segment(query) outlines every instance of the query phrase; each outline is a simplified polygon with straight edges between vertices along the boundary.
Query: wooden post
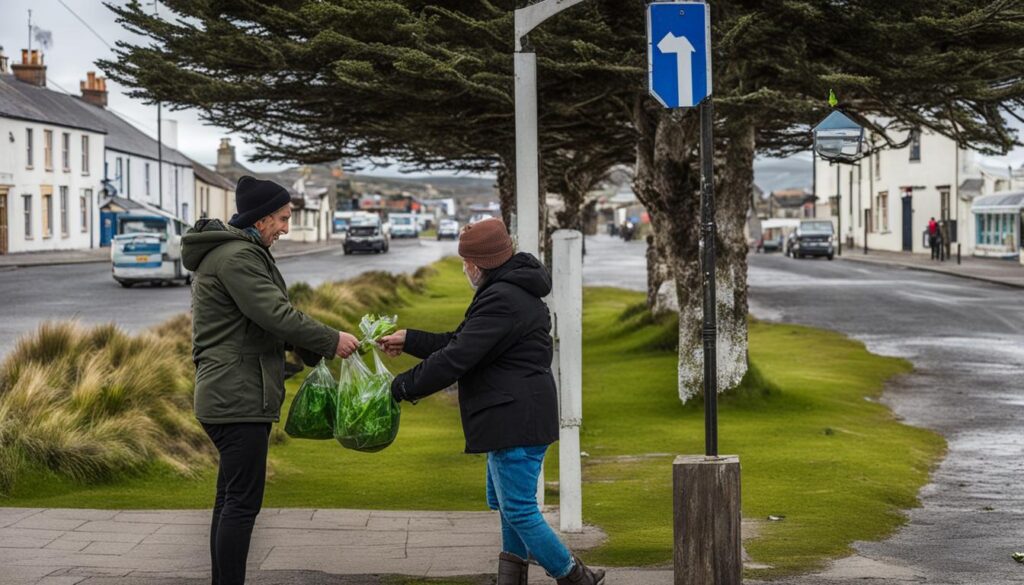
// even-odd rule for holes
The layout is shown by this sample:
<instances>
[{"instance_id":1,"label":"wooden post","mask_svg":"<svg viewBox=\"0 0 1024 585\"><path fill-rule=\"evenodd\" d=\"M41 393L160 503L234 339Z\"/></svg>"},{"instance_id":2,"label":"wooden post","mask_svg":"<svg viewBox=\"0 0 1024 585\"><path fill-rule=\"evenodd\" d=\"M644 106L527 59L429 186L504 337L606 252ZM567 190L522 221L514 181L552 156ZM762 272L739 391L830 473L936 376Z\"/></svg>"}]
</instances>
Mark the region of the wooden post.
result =
<instances>
[{"instance_id":1,"label":"wooden post","mask_svg":"<svg viewBox=\"0 0 1024 585\"><path fill-rule=\"evenodd\" d=\"M738 456L713 457L689 455L676 457L673 470L674 508L674 585L739 585L742 581L740 465Z\"/></svg>"}]
</instances>

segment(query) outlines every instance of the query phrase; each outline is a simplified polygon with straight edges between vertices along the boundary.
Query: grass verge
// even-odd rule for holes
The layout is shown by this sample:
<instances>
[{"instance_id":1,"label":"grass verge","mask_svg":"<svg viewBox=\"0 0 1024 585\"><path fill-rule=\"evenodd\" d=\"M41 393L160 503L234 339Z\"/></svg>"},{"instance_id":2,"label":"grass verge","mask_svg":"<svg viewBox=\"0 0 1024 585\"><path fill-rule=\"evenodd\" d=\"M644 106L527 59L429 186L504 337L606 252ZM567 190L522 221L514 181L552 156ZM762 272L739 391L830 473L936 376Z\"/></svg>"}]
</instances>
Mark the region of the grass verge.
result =
<instances>
[{"instance_id":1,"label":"grass verge","mask_svg":"<svg viewBox=\"0 0 1024 585\"><path fill-rule=\"evenodd\" d=\"M784 515L785 521L759 524L759 534L745 545L755 561L773 567L750 576L769 577L807 570L848 551L853 541L882 538L903 522L902 509L916 506L916 494L945 445L934 433L902 425L876 400L886 380L910 370L906 361L871 355L861 344L834 333L800 327L752 322L750 330L751 371L740 387L721 398L721 451L740 455L743 468L743 512L749 520ZM657 565L671 562L671 464L675 454L703 452L703 415L699 404L680 405L675 392L675 321L653 318L640 307L641 294L613 289L588 289L585 294L584 385L585 403L582 445L589 456L584 460L585 520L603 527L610 539L586 555L590 561L612 565ZM365 454L344 450L334 443L292 440L271 447L273 470L266 496L267 507L327 507L457 510L484 510L484 466L482 457L461 454L463 443L454 396L445 392L403 409L402 429L395 444L378 454ZM211 506L215 475L209 467L187 478L157 460L141 473L87 485L46 469L24 474L5 505L33 507L198 508ZM346 292L296 287L295 296L314 316L349 328L361 312L352 303L397 311L401 326L443 331L457 325L471 296L457 261L441 261L431 277L388 288L369 276L369 290L357 286ZM553 449L547 465L548 480L557 480L557 449ZM415 363L410 357L390 362L394 372ZM298 378L288 384L291 395L299 384Z\"/></svg>"}]
</instances>

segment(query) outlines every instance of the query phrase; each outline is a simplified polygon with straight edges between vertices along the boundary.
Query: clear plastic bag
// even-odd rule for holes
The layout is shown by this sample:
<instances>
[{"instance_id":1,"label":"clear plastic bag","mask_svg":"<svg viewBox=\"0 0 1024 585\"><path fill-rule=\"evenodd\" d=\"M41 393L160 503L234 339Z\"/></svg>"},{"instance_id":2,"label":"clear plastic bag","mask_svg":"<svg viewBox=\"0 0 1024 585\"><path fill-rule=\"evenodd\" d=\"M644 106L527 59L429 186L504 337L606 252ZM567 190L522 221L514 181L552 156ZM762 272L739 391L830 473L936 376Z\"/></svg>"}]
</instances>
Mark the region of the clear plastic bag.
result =
<instances>
[{"instance_id":1,"label":"clear plastic bag","mask_svg":"<svg viewBox=\"0 0 1024 585\"><path fill-rule=\"evenodd\" d=\"M334 438L344 447L363 452L375 452L384 449L394 441L398 433L401 411L399 404L392 398L390 387L394 377L386 368L375 350L371 350L373 354L375 372L369 369L359 354L355 354L342 361L339 373L334 432Z\"/></svg>"},{"instance_id":2,"label":"clear plastic bag","mask_svg":"<svg viewBox=\"0 0 1024 585\"><path fill-rule=\"evenodd\" d=\"M368 314L363 316L358 327L363 335L359 349L360 353L366 354L375 347L379 340L383 337L389 335L397 330L397 315L380 315Z\"/></svg>"},{"instance_id":3,"label":"clear plastic bag","mask_svg":"<svg viewBox=\"0 0 1024 585\"><path fill-rule=\"evenodd\" d=\"M284 430L289 436L297 438L323 440L334 437L334 427L336 383L324 359L306 377L292 402Z\"/></svg>"}]
</instances>

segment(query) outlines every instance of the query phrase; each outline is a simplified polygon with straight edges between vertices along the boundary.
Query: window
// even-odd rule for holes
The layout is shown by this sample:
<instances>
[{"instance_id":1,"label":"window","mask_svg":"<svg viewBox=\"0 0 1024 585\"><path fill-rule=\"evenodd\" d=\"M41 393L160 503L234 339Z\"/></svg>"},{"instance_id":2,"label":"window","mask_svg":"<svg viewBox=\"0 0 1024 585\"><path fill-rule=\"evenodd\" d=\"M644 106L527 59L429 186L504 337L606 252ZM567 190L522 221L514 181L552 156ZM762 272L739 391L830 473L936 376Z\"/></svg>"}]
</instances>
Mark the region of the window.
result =
<instances>
[{"instance_id":1,"label":"window","mask_svg":"<svg viewBox=\"0 0 1024 585\"><path fill-rule=\"evenodd\" d=\"M874 154L874 175L876 179L880 178L881 172L880 174L881 166L881 155L880 151Z\"/></svg>"},{"instance_id":2,"label":"window","mask_svg":"<svg viewBox=\"0 0 1024 585\"><path fill-rule=\"evenodd\" d=\"M150 165L148 162L144 164L144 173L145 193L148 198L151 194L150 181Z\"/></svg>"},{"instance_id":3,"label":"window","mask_svg":"<svg viewBox=\"0 0 1024 585\"><path fill-rule=\"evenodd\" d=\"M33 129L27 127L26 132L26 167L30 169L34 167L34 152Z\"/></svg>"},{"instance_id":4,"label":"window","mask_svg":"<svg viewBox=\"0 0 1024 585\"><path fill-rule=\"evenodd\" d=\"M920 162L921 158L921 131L918 129L913 129L910 136L911 140L910 145L909 160L912 162Z\"/></svg>"},{"instance_id":5,"label":"window","mask_svg":"<svg viewBox=\"0 0 1024 585\"><path fill-rule=\"evenodd\" d=\"M877 194L875 203L876 217L873 225L880 231L884 233L889 232L888 217L888 191L882 191Z\"/></svg>"},{"instance_id":6,"label":"window","mask_svg":"<svg viewBox=\"0 0 1024 585\"><path fill-rule=\"evenodd\" d=\"M62 237L67 237L69 233L68 186L59 186L61 230Z\"/></svg>"},{"instance_id":7,"label":"window","mask_svg":"<svg viewBox=\"0 0 1024 585\"><path fill-rule=\"evenodd\" d=\"M66 172L70 172L70 166L71 162L70 149L71 137L70 133L62 133L62 141L61 145L62 151L62 169Z\"/></svg>"},{"instance_id":8,"label":"window","mask_svg":"<svg viewBox=\"0 0 1024 585\"><path fill-rule=\"evenodd\" d=\"M42 213L42 236L45 238L50 238L53 234L53 213L52 190L48 192L44 189L42 197L43 206Z\"/></svg>"},{"instance_id":9,"label":"window","mask_svg":"<svg viewBox=\"0 0 1024 585\"><path fill-rule=\"evenodd\" d=\"M126 161L126 167L125 172L126 176L125 181L127 185L127 189L126 193L128 198L131 199L131 160L129 157Z\"/></svg>"},{"instance_id":10,"label":"window","mask_svg":"<svg viewBox=\"0 0 1024 585\"><path fill-rule=\"evenodd\" d=\"M89 146L89 135L83 135L81 139L82 152L81 165L83 175L88 175L90 171Z\"/></svg>"},{"instance_id":11,"label":"window","mask_svg":"<svg viewBox=\"0 0 1024 585\"><path fill-rule=\"evenodd\" d=\"M33 235L32 208L32 194L22 194L23 203L24 225L24 233L25 239L32 239Z\"/></svg>"},{"instance_id":12,"label":"window","mask_svg":"<svg viewBox=\"0 0 1024 585\"><path fill-rule=\"evenodd\" d=\"M92 193L91 189L84 189L81 191L80 202L80 213L81 231L84 233L88 232L89 224L89 203L92 197Z\"/></svg>"},{"instance_id":13,"label":"window","mask_svg":"<svg viewBox=\"0 0 1024 585\"><path fill-rule=\"evenodd\" d=\"M44 166L45 170L52 171L53 169L53 134L51 130L44 130Z\"/></svg>"},{"instance_id":14,"label":"window","mask_svg":"<svg viewBox=\"0 0 1024 585\"><path fill-rule=\"evenodd\" d=\"M119 194L124 194L123 167L123 162L121 157L117 157L115 161L115 178L118 182L118 188Z\"/></svg>"},{"instance_id":15,"label":"window","mask_svg":"<svg viewBox=\"0 0 1024 585\"><path fill-rule=\"evenodd\" d=\"M182 206L182 219L186 224L189 223L189 207L187 203L183 203Z\"/></svg>"}]
</instances>

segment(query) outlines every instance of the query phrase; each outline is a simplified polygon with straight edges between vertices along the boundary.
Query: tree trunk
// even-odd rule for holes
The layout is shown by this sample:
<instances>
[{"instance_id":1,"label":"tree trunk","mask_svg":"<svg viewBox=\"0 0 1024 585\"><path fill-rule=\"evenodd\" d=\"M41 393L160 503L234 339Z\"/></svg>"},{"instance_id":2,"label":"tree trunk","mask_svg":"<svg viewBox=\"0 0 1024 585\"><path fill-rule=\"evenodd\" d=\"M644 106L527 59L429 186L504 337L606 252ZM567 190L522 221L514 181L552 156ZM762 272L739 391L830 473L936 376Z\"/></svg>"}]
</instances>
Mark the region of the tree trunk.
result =
<instances>
[{"instance_id":1,"label":"tree trunk","mask_svg":"<svg viewBox=\"0 0 1024 585\"><path fill-rule=\"evenodd\" d=\"M748 309L747 262L748 246L745 234L745 227L753 185L753 165L755 154L755 125L747 120L735 119L725 123L720 131L724 140L716 169L717 269L716 277L717 295L719 383L722 388L731 388L739 384L748 369L748 334L747 323Z\"/></svg>"},{"instance_id":2,"label":"tree trunk","mask_svg":"<svg viewBox=\"0 0 1024 585\"><path fill-rule=\"evenodd\" d=\"M512 222L512 218L515 213L516 209L515 172L513 167L507 164L503 164L499 166L497 173L497 184L499 195L499 202L503 221L510 230L513 230Z\"/></svg>"},{"instance_id":3,"label":"tree trunk","mask_svg":"<svg viewBox=\"0 0 1024 585\"><path fill-rule=\"evenodd\" d=\"M673 112L654 107L641 98L634 109L634 121L639 134L634 190L650 214L655 234L648 255L656 260L649 268L649 290L662 285L666 276L674 279L679 309L679 348L678 393L683 402L701 394L703 378L702 324L703 296L700 266L699 111ZM751 167L726 172L724 178L728 188L718 185L715 193L722 193L717 215L720 221L729 215L720 225L716 284L718 288L718 381L720 391L735 387L746 372L746 247L741 223L746 216L746 205L738 214L733 199L741 183L746 182L749 196ZM752 164L753 148L753 130L739 140L728 140L730 155L749 150ZM657 259L663 259L666 271Z\"/></svg>"}]
</instances>

